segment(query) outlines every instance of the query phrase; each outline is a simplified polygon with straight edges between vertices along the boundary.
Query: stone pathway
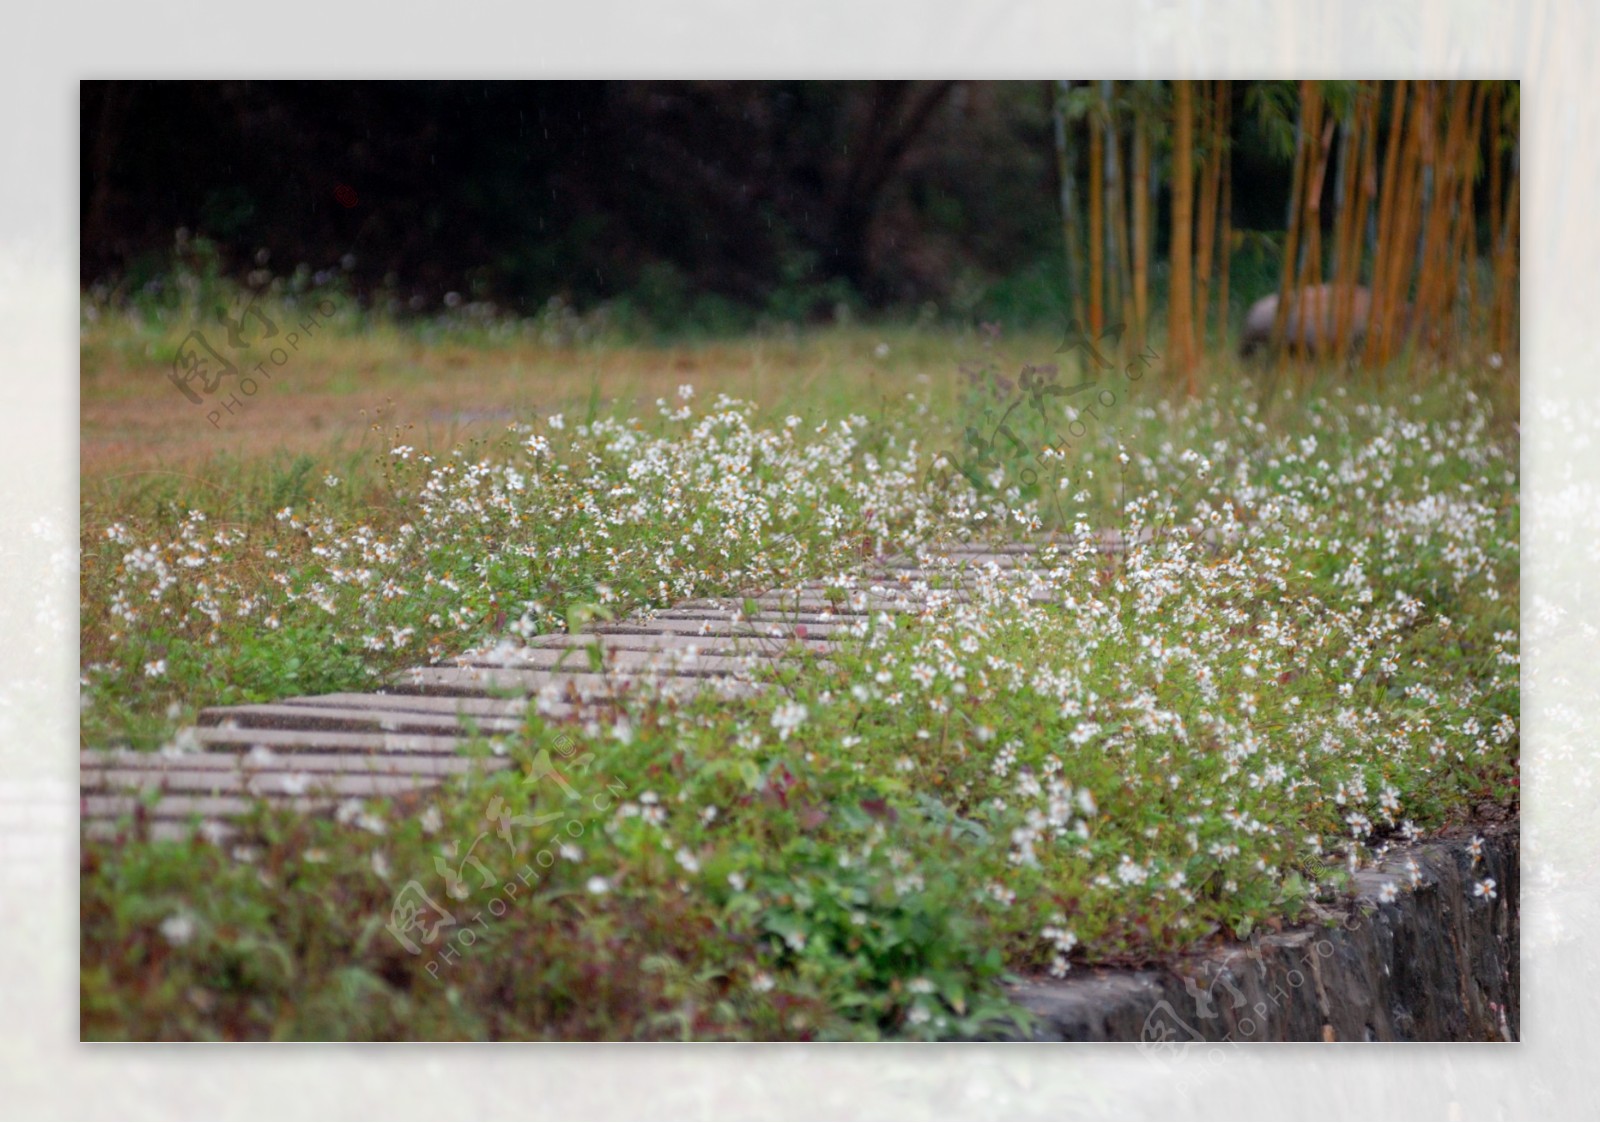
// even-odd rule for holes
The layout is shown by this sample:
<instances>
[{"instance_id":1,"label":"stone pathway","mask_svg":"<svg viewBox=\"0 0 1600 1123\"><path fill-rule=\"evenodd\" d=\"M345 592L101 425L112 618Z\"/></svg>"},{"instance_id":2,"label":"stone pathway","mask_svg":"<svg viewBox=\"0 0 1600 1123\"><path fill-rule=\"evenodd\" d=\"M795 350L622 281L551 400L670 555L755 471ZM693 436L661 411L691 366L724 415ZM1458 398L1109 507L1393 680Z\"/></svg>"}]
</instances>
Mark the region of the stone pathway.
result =
<instances>
[{"instance_id":1,"label":"stone pathway","mask_svg":"<svg viewBox=\"0 0 1600 1123\"><path fill-rule=\"evenodd\" d=\"M921 613L940 598L961 597L959 573L974 567L1010 568L1052 542L926 550L921 558L900 555L862 568L841 600L823 580L752 596L757 612L745 615L746 597L694 600L663 611L463 655L444 664L403 671L378 692L295 697L272 703L207 708L167 751L87 750L80 755L81 827L89 837L186 838L197 832L217 843L238 833L234 820L261 800L308 813L329 813L348 800L420 793L454 774L509 767L506 758L461 753L474 738L516 734L530 705L554 723L600 717L618 698L646 696L669 702L709 691L732 701L765 690L757 672L805 656L824 660L839 636L877 612ZM1096 549L1109 554L1122 548L1115 532L1100 536ZM1065 537L1052 543L1064 552L1077 544ZM947 587L931 589L935 576Z\"/></svg>"}]
</instances>

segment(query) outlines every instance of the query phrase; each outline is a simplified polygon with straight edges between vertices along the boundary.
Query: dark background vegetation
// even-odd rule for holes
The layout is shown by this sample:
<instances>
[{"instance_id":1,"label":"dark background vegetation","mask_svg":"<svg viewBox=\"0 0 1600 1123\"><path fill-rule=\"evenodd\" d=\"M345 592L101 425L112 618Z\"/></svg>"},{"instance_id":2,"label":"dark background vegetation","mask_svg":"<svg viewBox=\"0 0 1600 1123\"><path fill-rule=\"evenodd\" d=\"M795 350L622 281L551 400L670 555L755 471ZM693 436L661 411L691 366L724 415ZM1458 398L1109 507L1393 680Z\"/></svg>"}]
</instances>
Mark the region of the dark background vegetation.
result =
<instances>
[{"instance_id":1,"label":"dark background vegetation","mask_svg":"<svg viewBox=\"0 0 1600 1123\"><path fill-rule=\"evenodd\" d=\"M172 265L178 228L203 237L220 251L219 268L244 280L252 270L341 272L355 291L396 311L434 311L450 293L525 314L555 296L578 307L619 300L663 328L739 329L761 317L802 320L853 312L905 312L1037 322L1056 317L1063 298L1062 234L1051 127L1052 82L132 82L82 83L82 281L130 293L155 284ZM1245 118L1233 152L1235 228L1282 229L1290 160ZM1156 260L1166 253L1167 189L1156 174ZM1241 266L1269 289L1268 263L1245 253ZM1074 143L1071 158L1081 172L1085 145ZM1234 84L1242 118L1247 83Z\"/></svg>"}]
</instances>

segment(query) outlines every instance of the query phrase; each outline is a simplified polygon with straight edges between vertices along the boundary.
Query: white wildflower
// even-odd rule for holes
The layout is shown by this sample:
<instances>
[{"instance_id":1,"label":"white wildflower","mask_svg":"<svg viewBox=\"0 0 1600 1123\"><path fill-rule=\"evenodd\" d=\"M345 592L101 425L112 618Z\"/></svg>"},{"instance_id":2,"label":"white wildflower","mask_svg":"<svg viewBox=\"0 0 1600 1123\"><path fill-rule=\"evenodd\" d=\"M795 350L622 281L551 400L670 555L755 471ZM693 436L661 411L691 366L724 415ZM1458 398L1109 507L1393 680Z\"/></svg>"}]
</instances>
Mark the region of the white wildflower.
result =
<instances>
[{"instance_id":1,"label":"white wildflower","mask_svg":"<svg viewBox=\"0 0 1600 1123\"><path fill-rule=\"evenodd\" d=\"M802 704L791 702L787 702L778 707L771 719L771 726L778 731L781 741L785 741L806 719L808 715L807 707Z\"/></svg>"},{"instance_id":2,"label":"white wildflower","mask_svg":"<svg viewBox=\"0 0 1600 1123\"><path fill-rule=\"evenodd\" d=\"M165 939L173 946L180 947L188 944L195 934L197 926L192 916L186 912L180 912L168 917L160 926L160 930Z\"/></svg>"}]
</instances>

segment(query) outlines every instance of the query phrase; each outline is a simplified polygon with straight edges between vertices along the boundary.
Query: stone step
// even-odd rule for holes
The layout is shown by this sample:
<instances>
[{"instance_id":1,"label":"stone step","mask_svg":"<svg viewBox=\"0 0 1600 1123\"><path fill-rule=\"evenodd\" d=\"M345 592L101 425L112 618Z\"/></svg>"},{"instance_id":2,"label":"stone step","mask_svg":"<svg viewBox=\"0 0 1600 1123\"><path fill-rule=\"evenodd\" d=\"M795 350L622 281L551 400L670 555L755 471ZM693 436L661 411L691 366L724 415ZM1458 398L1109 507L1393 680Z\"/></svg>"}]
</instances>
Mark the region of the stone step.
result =
<instances>
[{"instance_id":1,"label":"stone step","mask_svg":"<svg viewBox=\"0 0 1600 1123\"><path fill-rule=\"evenodd\" d=\"M472 728L484 734L513 734L524 728L521 718L475 717L471 715L418 713L389 708L332 707L278 704L208 708L199 714L198 721L201 726L319 730L370 731L469 735Z\"/></svg>"},{"instance_id":2,"label":"stone step","mask_svg":"<svg viewBox=\"0 0 1600 1123\"><path fill-rule=\"evenodd\" d=\"M160 792L166 795L252 797L277 801L302 797L313 798L385 797L434 786L441 777L434 775L372 774L324 771L315 772L295 771L247 772L239 768L231 771L204 769L111 769L86 770L81 774L83 790L88 793ZM162 810L155 817L175 817ZM168 800L163 799L156 807L164 807Z\"/></svg>"},{"instance_id":3,"label":"stone step","mask_svg":"<svg viewBox=\"0 0 1600 1123\"><path fill-rule=\"evenodd\" d=\"M231 746L252 750L259 746L275 753L342 752L455 754L472 742L468 737L383 732L367 733L325 730L231 729L216 727L200 727L194 732L203 746Z\"/></svg>"},{"instance_id":4,"label":"stone step","mask_svg":"<svg viewBox=\"0 0 1600 1123\"><path fill-rule=\"evenodd\" d=\"M667 634L724 638L751 637L778 639L806 639L825 638L838 633L846 633L856 625L839 622L794 625L775 623L730 623L711 619L669 618L646 621L630 621L594 626L591 631L604 635L632 634L636 635Z\"/></svg>"},{"instance_id":5,"label":"stone step","mask_svg":"<svg viewBox=\"0 0 1600 1123\"><path fill-rule=\"evenodd\" d=\"M343 693L285 699L281 704L309 708L325 707L378 710L411 713L466 716L476 719L521 719L529 706L527 698L439 698L409 693L390 693L381 691L367 694Z\"/></svg>"},{"instance_id":6,"label":"stone step","mask_svg":"<svg viewBox=\"0 0 1600 1123\"><path fill-rule=\"evenodd\" d=\"M291 772L418 776L437 778L504 766L506 762L498 758L476 758L413 753L393 754L358 754L286 752L200 752L173 755L125 750L86 750L80 753L80 783L92 783L96 774L110 771L150 773L157 776L170 771L215 774L264 774Z\"/></svg>"},{"instance_id":7,"label":"stone step","mask_svg":"<svg viewBox=\"0 0 1600 1123\"><path fill-rule=\"evenodd\" d=\"M761 637L701 637L671 633L583 633L543 636L530 640L528 646L538 648L580 648L598 646L604 651L659 651L696 650L705 655L722 656L754 655L769 658L790 658L808 653L822 654L832 650L834 645L826 640L778 640Z\"/></svg>"},{"instance_id":8,"label":"stone step","mask_svg":"<svg viewBox=\"0 0 1600 1123\"><path fill-rule=\"evenodd\" d=\"M196 827L186 820L158 819L146 823L143 828L145 836L153 841L186 842L199 835L216 845L240 837L240 830L213 818ZM134 835L137 831L115 818L84 818L80 832L87 838L111 841Z\"/></svg>"},{"instance_id":9,"label":"stone step","mask_svg":"<svg viewBox=\"0 0 1600 1123\"><path fill-rule=\"evenodd\" d=\"M854 626L863 617L861 613L836 613L829 611L763 611L746 617L739 608L681 607L661 610L644 622L648 624L661 620L714 621L735 624L743 622L758 625L770 624L785 625L825 626Z\"/></svg>"},{"instance_id":10,"label":"stone step","mask_svg":"<svg viewBox=\"0 0 1600 1123\"><path fill-rule=\"evenodd\" d=\"M831 598L816 591L804 591L798 596L787 594L782 596L766 595L749 599L764 613L788 614L802 613L822 616L848 623L859 617L874 615L880 612L898 613L921 611L920 598L902 593L891 595L876 594L854 589L843 598ZM677 609L726 614L743 612L744 600L722 598L686 602Z\"/></svg>"},{"instance_id":11,"label":"stone step","mask_svg":"<svg viewBox=\"0 0 1600 1123\"><path fill-rule=\"evenodd\" d=\"M403 671L390 685L391 691L454 697L458 696L479 697L511 694L548 696L555 700L618 700L633 694L665 698L685 698L703 690L714 690L725 697L748 696L755 684L735 684L713 677L683 674L665 675L604 675L515 669L430 667Z\"/></svg>"},{"instance_id":12,"label":"stone step","mask_svg":"<svg viewBox=\"0 0 1600 1123\"><path fill-rule=\"evenodd\" d=\"M624 674L659 673L698 677L718 675L746 674L755 666L767 661L758 656L733 657L705 655L684 649L655 652L613 650L603 652L605 675ZM452 661L455 666L581 672L593 670L587 650L569 647L557 649L521 648L500 653L493 651L466 654Z\"/></svg>"},{"instance_id":13,"label":"stone step","mask_svg":"<svg viewBox=\"0 0 1600 1123\"><path fill-rule=\"evenodd\" d=\"M83 795L81 802L83 819L117 819L135 814L142 808L145 816L151 819L236 818L246 813L260 801L254 797L234 796L168 796L147 803L141 796L101 795ZM299 812L308 813L330 808L334 802L328 799L314 799L303 797L274 800L275 805Z\"/></svg>"}]
</instances>

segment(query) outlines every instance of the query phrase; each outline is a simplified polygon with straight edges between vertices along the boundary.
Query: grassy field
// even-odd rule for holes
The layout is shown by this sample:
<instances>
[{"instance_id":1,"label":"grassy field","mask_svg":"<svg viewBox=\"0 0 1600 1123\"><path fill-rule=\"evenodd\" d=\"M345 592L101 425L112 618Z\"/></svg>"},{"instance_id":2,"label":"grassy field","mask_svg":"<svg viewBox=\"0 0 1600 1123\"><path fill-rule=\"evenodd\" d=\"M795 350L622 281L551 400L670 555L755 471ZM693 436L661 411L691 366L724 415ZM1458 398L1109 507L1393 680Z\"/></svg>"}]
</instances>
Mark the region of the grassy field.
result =
<instances>
[{"instance_id":1,"label":"grassy field","mask_svg":"<svg viewBox=\"0 0 1600 1123\"><path fill-rule=\"evenodd\" d=\"M878 619L829 664L804 667L761 701L621 706L604 722L557 730L535 717L504 750L527 768L555 750L580 803L510 773L454 781L420 813L374 802L328 821L262 814L252 850L154 843L83 844L82 1029L87 1038L944 1038L1020 1024L999 985L1008 974L1137 962L1288 919L1394 840L1466 820L1480 800L1515 801L1519 742L1517 385L1506 371L1414 365L1379 374L1209 370L1200 400L1177 395L1154 347L1107 370L1054 337L905 327L824 329L646 348L561 309L519 324L458 317L405 326L334 311L277 364L270 356L322 296L264 308L276 331L251 353L273 373L233 416L188 401L166 375L205 301L132 316L85 304L82 393L82 742L159 749L204 705L373 686L387 673L482 644L681 600L829 578L847 595L852 566L879 553L1092 529L1161 532L1117 561L1066 548L901 627ZM476 920L449 959L407 953L383 927L411 879ZM462 871L470 854L502 876L549 856L509 908ZM566 820L556 835L525 827L555 806Z\"/></svg>"}]
</instances>

